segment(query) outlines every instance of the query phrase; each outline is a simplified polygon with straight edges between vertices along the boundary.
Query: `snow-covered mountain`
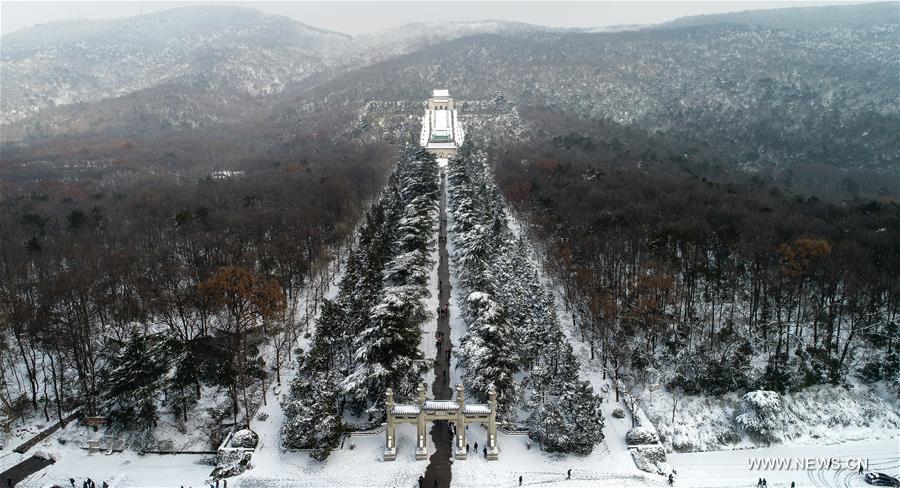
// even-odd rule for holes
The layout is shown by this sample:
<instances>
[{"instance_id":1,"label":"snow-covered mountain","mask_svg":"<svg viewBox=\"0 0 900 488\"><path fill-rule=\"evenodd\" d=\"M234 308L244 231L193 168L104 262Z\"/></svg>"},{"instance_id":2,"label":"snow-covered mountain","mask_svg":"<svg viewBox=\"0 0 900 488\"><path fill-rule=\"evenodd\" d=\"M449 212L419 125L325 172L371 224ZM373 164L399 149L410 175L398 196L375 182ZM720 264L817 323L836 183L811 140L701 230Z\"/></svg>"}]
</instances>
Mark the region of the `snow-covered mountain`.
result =
<instances>
[{"instance_id":1,"label":"snow-covered mountain","mask_svg":"<svg viewBox=\"0 0 900 488\"><path fill-rule=\"evenodd\" d=\"M356 37L346 46L345 59L348 64L365 64L412 52L441 42L453 40L472 35L484 34L513 35L560 30L547 27L515 22L492 20L467 22L419 22Z\"/></svg>"},{"instance_id":2,"label":"snow-covered mountain","mask_svg":"<svg viewBox=\"0 0 900 488\"><path fill-rule=\"evenodd\" d=\"M360 69L311 90L306 95L339 103L363 105L370 100L410 100L436 86L451 86L458 99L478 99L500 91L518 104L556 107L580 116L670 135L720 149L727 159L744 167L787 166L799 161L896 170L900 154L895 127L900 117L900 103L896 97L900 68L895 54L900 48L900 25L891 22L856 28L837 27L817 30L791 30L731 23L607 33L539 32L522 35L479 34L437 44Z\"/></svg>"},{"instance_id":3,"label":"snow-covered mountain","mask_svg":"<svg viewBox=\"0 0 900 488\"><path fill-rule=\"evenodd\" d=\"M112 20L84 20L57 22L41 25L3 36L0 51L2 58L2 101L0 105L0 123L7 124L37 113L46 108L70 105L122 96L159 86L175 87L179 91L201 91L224 100L242 96L261 96L275 94L328 70L345 70L409 53L434 44L481 33L514 34L552 30L544 27L504 21L414 23L373 34L355 37L311 27L286 17L266 14L252 9L220 6L195 6L174 9L148 15Z\"/></svg>"},{"instance_id":4,"label":"snow-covered mountain","mask_svg":"<svg viewBox=\"0 0 900 488\"><path fill-rule=\"evenodd\" d=\"M896 23L900 15L900 5L896 2L878 2L855 5L840 5L745 11L728 13L700 15L682 17L669 22L656 25L648 28L669 28L728 23L761 26L792 30L797 29L864 28L875 24Z\"/></svg>"},{"instance_id":5,"label":"snow-covered mountain","mask_svg":"<svg viewBox=\"0 0 900 488\"><path fill-rule=\"evenodd\" d=\"M450 86L457 98L480 100L501 92L517 104L556 107L580 116L667 134L715 148L743 167L785 166L801 161L895 170L900 156L896 127L900 112L897 96L899 27L896 4L871 4L846 7L787 9L687 18L659 26L592 29L560 29L503 21L415 23L356 38L303 25L291 19L241 8L200 6L111 21L85 21L48 24L3 37L1 122L5 124L3 140L77 132L177 130L258 117L272 117L304 105L363 107L368 101L419 100L435 86Z\"/></svg>"},{"instance_id":6,"label":"snow-covered mountain","mask_svg":"<svg viewBox=\"0 0 900 488\"><path fill-rule=\"evenodd\" d=\"M235 7L204 6L180 8L143 16L101 21L70 21L47 24L2 36L2 102L0 106L0 121L7 123L35 113L45 107L85 102L123 95L158 85L174 84L229 94L265 95L282 91L288 84L301 81L323 70L341 47L349 41L349 36L311 27L281 16L267 15L255 10Z\"/></svg>"}]
</instances>

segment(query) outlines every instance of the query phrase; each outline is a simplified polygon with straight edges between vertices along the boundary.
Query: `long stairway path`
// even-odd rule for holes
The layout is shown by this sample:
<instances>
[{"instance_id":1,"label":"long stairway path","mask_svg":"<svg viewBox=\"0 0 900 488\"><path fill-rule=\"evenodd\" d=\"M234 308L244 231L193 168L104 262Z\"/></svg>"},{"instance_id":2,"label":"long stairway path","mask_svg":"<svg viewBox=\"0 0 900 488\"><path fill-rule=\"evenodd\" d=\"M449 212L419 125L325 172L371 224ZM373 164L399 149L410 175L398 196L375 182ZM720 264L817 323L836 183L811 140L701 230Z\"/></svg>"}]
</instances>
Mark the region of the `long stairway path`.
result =
<instances>
[{"instance_id":1,"label":"long stairway path","mask_svg":"<svg viewBox=\"0 0 900 488\"><path fill-rule=\"evenodd\" d=\"M436 421L432 423L431 434L435 449L429 460L429 464L424 475L424 488L449 487L451 478L452 450L452 440L447 421ZM437 335L442 338L438 343L435 365L435 378L432 388L433 399L449 399L453 397L449 382L449 357L451 344L450 340L449 313L443 314L438 314ZM446 226L446 181L445 172L441 170L441 188L439 220L439 266L438 270L439 286L439 304L443 305L449 302L450 291L448 263L448 254L446 246L447 231Z\"/></svg>"}]
</instances>

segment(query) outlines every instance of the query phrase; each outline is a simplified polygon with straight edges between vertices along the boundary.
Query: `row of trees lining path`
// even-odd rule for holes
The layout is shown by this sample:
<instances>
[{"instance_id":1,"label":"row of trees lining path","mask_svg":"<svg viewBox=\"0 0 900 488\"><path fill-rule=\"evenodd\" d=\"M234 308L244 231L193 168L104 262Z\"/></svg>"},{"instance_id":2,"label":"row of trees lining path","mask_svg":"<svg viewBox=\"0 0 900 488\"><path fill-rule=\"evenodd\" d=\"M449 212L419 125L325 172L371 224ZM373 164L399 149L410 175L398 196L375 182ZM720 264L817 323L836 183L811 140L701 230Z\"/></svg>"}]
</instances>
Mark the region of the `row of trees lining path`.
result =
<instances>
[{"instance_id":1,"label":"row of trees lining path","mask_svg":"<svg viewBox=\"0 0 900 488\"><path fill-rule=\"evenodd\" d=\"M458 280L459 306L467 330L458 349L458 367L464 368L463 378L468 391L480 401L485 402L491 385L497 390L499 420L509 425L527 427L530 436L547 451L589 453L603 438L603 421L599 398L580 376L578 361L561 328L552 295L541 281L538 267L529 261L527 243L515 236L509 226L505 202L486 166L486 157L468 142L449 163L448 178L449 208L453 222L449 234L455 249L452 257ZM519 418L519 412L527 412L527 418Z\"/></svg>"},{"instance_id":2,"label":"row of trees lining path","mask_svg":"<svg viewBox=\"0 0 900 488\"><path fill-rule=\"evenodd\" d=\"M347 430L376 427L384 421L383 392L390 386L399 401L412 401L428 365L419 347L423 321L431 317L423 302L430 293L426 280L435 263L430 262L435 222L443 222L444 211L438 212L440 188L436 159L425 151L405 150L382 192L360 223L334 300L324 300L307 351L298 352L299 370L284 405L286 420L282 429L284 447L309 449L312 457L325 460ZM440 303L449 298L448 260L452 258L460 289L459 309L467 330L455 353L469 394L485 403L491 385L497 390L499 419L508 425L527 428L532 439L551 452L589 453L603 438L603 419L598 396L580 375L579 363L561 328L552 295L541 280L537 266L529 261L526 243L514 235L507 220L505 203L487 168L485 156L468 144L448 163L446 207L452 215L453 227L439 231L453 241L455 252L449 257L444 246L440 247ZM445 423L436 423L431 431L437 449L427 470L428 482L444 485L450 482L450 440ZM432 391L436 398L450 398L449 383L444 378L446 349L439 348ZM438 327L448 341L449 319L441 316Z\"/></svg>"},{"instance_id":3,"label":"row of trees lining path","mask_svg":"<svg viewBox=\"0 0 900 488\"><path fill-rule=\"evenodd\" d=\"M282 429L282 443L287 448L309 449L313 459L325 459L338 444L343 433L348 430L375 427L384 421L384 391L390 387L399 401L413 401L428 365L420 348L423 321L432 318L423 301L430 296L428 278L434 265L431 259L438 211L438 168L435 158L427 152L408 148L402 152L380 195L367 211L355 234L355 239L347 258L336 299L323 301L307 350L298 353L298 371L283 407L286 419ZM345 421L348 416L356 420Z\"/></svg>"},{"instance_id":4,"label":"row of trees lining path","mask_svg":"<svg viewBox=\"0 0 900 488\"><path fill-rule=\"evenodd\" d=\"M453 439L449 432L447 421L437 421L432 423L431 433L435 448L424 475L424 486L429 487L435 486L448 487L452 477L452 449ZM435 378L432 387L433 399L452 399L453 392L450 386L449 366L450 362L446 351L450 351L451 340L448 311L437 316L437 332L442 339L437 350L434 367ZM441 185L439 223L439 252L438 275L439 283L438 306L449 303L451 289L449 275L448 254L446 246L446 172L441 169Z\"/></svg>"}]
</instances>

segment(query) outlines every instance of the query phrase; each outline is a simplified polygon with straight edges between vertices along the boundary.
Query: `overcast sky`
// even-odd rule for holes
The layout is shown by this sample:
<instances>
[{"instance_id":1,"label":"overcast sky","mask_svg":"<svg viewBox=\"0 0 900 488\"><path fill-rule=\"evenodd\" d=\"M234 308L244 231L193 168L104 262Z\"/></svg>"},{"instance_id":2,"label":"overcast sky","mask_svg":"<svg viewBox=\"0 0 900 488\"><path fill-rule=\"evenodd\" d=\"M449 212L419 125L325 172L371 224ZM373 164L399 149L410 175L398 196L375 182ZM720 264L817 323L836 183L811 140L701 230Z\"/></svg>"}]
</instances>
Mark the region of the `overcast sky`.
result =
<instances>
[{"instance_id":1,"label":"overcast sky","mask_svg":"<svg viewBox=\"0 0 900 488\"><path fill-rule=\"evenodd\" d=\"M381 30L417 21L443 19L453 21L492 19L507 20L559 27L587 27L629 24L657 23L688 15L771 8L855 3L850 1L836 2L784 1L751 2L743 1L697 1L599 2L427 2L261 2L207 2L203 3L236 5L254 8L270 13L288 16L309 25L353 35ZM7 33L37 24L60 20L85 19L103 19L133 16L202 2L17 2L0 0L0 32Z\"/></svg>"}]
</instances>

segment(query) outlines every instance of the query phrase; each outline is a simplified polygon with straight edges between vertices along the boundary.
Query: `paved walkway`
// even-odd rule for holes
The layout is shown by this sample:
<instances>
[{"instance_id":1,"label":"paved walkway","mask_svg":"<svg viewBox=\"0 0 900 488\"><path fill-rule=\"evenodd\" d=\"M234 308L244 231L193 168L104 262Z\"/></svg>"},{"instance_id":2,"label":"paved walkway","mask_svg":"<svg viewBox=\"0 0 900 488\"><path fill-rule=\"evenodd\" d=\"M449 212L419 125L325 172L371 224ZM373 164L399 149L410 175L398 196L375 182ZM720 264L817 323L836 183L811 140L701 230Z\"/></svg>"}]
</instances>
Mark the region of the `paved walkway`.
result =
<instances>
[{"instance_id":1,"label":"paved walkway","mask_svg":"<svg viewBox=\"0 0 900 488\"><path fill-rule=\"evenodd\" d=\"M432 421L431 434L435 447L435 451L431 456L425 474L424 488L449 487L451 478L452 450L452 441L447 421ZM449 358L448 352L451 344L450 337L449 314L444 315L438 314L437 333L441 335L443 339L438 344L435 365L435 378L432 388L433 399L452 399L453 392L450 387ZM449 302L450 290L448 264L448 255L446 245L446 182L445 173L442 169L441 176L441 181L439 241L439 261L438 276L440 285L439 290L439 304L443 305Z\"/></svg>"},{"instance_id":2,"label":"paved walkway","mask_svg":"<svg viewBox=\"0 0 900 488\"><path fill-rule=\"evenodd\" d=\"M19 463L0 473L0 481L2 479L3 487L14 486L32 474L54 463L53 459L46 459L42 457L32 456Z\"/></svg>"}]
</instances>

